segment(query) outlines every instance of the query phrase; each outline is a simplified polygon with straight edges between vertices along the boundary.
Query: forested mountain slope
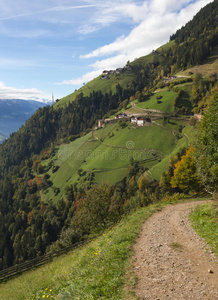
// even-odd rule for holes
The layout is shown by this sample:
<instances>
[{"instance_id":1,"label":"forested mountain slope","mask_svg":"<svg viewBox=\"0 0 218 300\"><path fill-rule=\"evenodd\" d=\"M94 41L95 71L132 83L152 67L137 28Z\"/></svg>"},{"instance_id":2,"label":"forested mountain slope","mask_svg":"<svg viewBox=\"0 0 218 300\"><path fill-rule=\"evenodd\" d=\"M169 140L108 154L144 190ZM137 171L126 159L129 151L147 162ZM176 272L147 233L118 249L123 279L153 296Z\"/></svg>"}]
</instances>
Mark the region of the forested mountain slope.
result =
<instances>
[{"instance_id":1,"label":"forested mountain slope","mask_svg":"<svg viewBox=\"0 0 218 300\"><path fill-rule=\"evenodd\" d=\"M196 19L204 19L204 9L182 30L177 32L170 43L131 63L131 70L127 70L117 76L114 74L107 80L96 79L77 92L49 107L40 108L26 123L23 127L0 146L0 268L5 268L11 265L42 255L60 236L66 237L65 230L69 229L67 236L72 244L90 234L93 230L97 231L111 222L115 222L124 213L128 213L139 200L141 205L145 205L162 196L169 186L175 163L185 155L189 157L182 148L188 146L190 137L193 133L193 126L188 123L194 112L203 111L217 92L217 74L206 77L199 75L173 79L171 75L202 62L212 53L217 44L216 14L217 8L217 0L205 7L209 25L202 29L198 39L190 38L190 27L194 33ZM122 149L127 149L127 157L116 162L122 170L112 170L109 177L105 172L114 167L110 160L104 160L104 165L96 167L94 161L88 161L87 157L81 159L71 160L73 153L83 144L79 138L87 139L83 149L85 153L91 155L98 144L101 149L101 153L105 153L105 148L110 148L116 153L122 153ZM131 127L130 120L118 122L117 127L109 126L99 130L96 134L91 132L98 119L109 118L123 110L130 114L147 115L149 125L148 130ZM140 151L149 150L151 160L148 165L132 156L132 151ZM94 183L101 183L100 178L103 173L106 178L117 176L118 172L117 182L112 182L114 186L93 186ZM93 209L101 211L101 221L92 222L92 217L87 213ZM160 170L167 170L170 153L177 158L171 159L169 167L161 181L153 180L160 178ZM161 140L161 134L171 141L168 145ZM174 191L182 192L181 187L175 185ZM65 187L58 186L60 177ZM83 164L82 169L75 164L79 162ZM90 207L89 199L93 200L94 206ZM96 173L94 182L91 173ZM133 134L137 130L143 134ZM154 162L159 166L155 169ZM98 204L101 199L103 205ZM133 198L136 193L138 198ZM97 225L93 229L92 224Z\"/></svg>"}]
</instances>

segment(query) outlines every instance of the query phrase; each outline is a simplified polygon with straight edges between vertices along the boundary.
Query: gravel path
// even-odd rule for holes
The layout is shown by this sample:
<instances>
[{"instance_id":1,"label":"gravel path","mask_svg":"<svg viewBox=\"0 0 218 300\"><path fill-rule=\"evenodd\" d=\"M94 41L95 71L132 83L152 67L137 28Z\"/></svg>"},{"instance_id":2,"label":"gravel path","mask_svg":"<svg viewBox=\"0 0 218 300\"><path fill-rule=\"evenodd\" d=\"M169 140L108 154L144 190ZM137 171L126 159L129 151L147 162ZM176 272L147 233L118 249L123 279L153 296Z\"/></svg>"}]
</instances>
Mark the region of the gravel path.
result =
<instances>
[{"instance_id":1,"label":"gravel path","mask_svg":"<svg viewBox=\"0 0 218 300\"><path fill-rule=\"evenodd\" d=\"M134 268L138 281L135 292L140 299L158 300L169 299L173 300L180 299L209 300L214 300L218 299L218 264L212 251L205 251L206 244L195 232L190 226L187 216L191 208L204 202L193 202L191 203L184 203L166 207L160 212L153 215L144 223L142 231L134 246L135 255L134 258Z\"/></svg>"}]
</instances>

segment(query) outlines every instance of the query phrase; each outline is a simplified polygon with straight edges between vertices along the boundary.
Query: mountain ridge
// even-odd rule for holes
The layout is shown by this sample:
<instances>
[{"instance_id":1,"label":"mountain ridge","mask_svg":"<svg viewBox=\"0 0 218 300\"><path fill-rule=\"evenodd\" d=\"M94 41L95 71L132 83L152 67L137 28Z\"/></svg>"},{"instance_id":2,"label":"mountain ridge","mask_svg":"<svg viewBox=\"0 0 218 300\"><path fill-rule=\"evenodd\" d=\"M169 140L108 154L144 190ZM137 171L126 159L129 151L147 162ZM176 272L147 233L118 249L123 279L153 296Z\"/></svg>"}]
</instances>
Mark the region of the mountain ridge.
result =
<instances>
[{"instance_id":1,"label":"mountain ridge","mask_svg":"<svg viewBox=\"0 0 218 300\"><path fill-rule=\"evenodd\" d=\"M21 126L25 124L25 121L29 119L35 112L37 109L47 105L46 103L39 101L34 100L16 99L0 99L0 132L2 136L3 136L1 141L2 143L4 139L9 137L11 133L12 133L18 130Z\"/></svg>"}]
</instances>

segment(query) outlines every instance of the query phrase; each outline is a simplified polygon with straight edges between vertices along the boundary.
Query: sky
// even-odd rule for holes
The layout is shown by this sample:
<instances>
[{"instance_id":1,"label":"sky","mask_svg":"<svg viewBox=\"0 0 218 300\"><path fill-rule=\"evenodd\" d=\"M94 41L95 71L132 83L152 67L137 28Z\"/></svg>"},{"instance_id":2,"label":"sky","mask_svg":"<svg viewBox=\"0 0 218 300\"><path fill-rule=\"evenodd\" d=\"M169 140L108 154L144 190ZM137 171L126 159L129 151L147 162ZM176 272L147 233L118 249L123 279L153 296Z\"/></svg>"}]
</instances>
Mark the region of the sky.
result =
<instances>
[{"instance_id":1,"label":"sky","mask_svg":"<svg viewBox=\"0 0 218 300\"><path fill-rule=\"evenodd\" d=\"M52 93L55 99L59 99L71 93L76 89L101 74L103 70L112 69L123 67L126 63L149 53L169 41L169 37L188 22L203 7L213 0L150 0L144 1L128 0L17 0L0 0L0 99L52 99Z\"/></svg>"}]
</instances>

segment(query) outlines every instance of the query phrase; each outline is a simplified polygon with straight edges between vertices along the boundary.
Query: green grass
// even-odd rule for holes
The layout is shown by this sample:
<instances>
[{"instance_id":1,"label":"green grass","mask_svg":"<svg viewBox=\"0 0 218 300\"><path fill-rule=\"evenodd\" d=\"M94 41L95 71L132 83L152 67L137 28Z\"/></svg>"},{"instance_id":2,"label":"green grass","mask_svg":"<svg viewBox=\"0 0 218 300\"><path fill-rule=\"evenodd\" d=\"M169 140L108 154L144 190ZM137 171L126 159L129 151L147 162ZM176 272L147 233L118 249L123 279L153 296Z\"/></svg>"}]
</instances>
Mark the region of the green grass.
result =
<instances>
[{"instance_id":1,"label":"green grass","mask_svg":"<svg viewBox=\"0 0 218 300\"><path fill-rule=\"evenodd\" d=\"M24 273L5 282L0 284L0 300L15 300L42 299L46 298L53 299L103 299L137 299L133 292L136 281L132 267L132 262L131 260L133 253L132 247L135 239L138 235L145 220L154 213L160 210L170 202L164 202L138 209L130 215L125 217L117 224L113 227L108 228L102 235L91 242L67 254L56 258L50 263ZM207 204L202 206L197 207L191 215L192 222L196 223L195 230L201 234L198 228L203 226L207 241L217 247L216 253L218 254L218 242L217 209L213 209L211 204ZM177 241L169 245L175 250L180 250L181 248ZM177 201L172 201L171 203L177 203Z\"/></svg>"},{"instance_id":2,"label":"green grass","mask_svg":"<svg viewBox=\"0 0 218 300\"><path fill-rule=\"evenodd\" d=\"M181 251L182 250L182 246L177 242L174 242L169 245L170 247L171 248L176 251Z\"/></svg>"},{"instance_id":3,"label":"green grass","mask_svg":"<svg viewBox=\"0 0 218 300\"><path fill-rule=\"evenodd\" d=\"M215 254L218 255L218 204L208 203L197 207L190 215L190 219L192 223L192 225L195 230L201 237L205 239L205 240L212 248Z\"/></svg>"},{"instance_id":4,"label":"green grass","mask_svg":"<svg viewBox=\"0 0 218 300\"><path fill-rule=\"evenodd\" d=\"M147 100L143 102L138 102L136 106L143 109L153 109L162 111L167 112L173 112L174 108L173 107L173 101L177 94L175 92L169 91L162 91L154 94ZM159 100L160 102L161 103L157 103L157 101L156 97L158 96L160 95L163 97Z\"/></svg>"},{"instance_id":5,"label":"green grass","mask_svg":"<svg viewBox=\"0 0 218 300\"><path fill-rule=\"evenodd\" d=\"M196 136L196 129L195 127L190 125L185 125L187 126L183 129L183 133L187 135L189 139L189 144L191 145L193 143Z\"/></svg>"},{"instance_id":6,"label":"green grass","mask_svg":"<svg viewBox=\"0 0 218 300\"><path fill-rule=\"evenodd\" d=\"M149 169L153 167L158 163L158 159L167 156L176 147L178 140L173 134L171 130L163 128L159 126L147 126L135 128L130 124L125 128L121 129L118 123L106 124L106 127L96 131L94 133L97 140L92 141L92 132L68 144L61 145L57 151L55 157L42 161L43 166L47 166L52 161L60 168L54 173L52 173L52 167L48 172L53 185L44 191L42 196L44 201L48 202L50 200L55 202L60 198L64 197L65 193L66 187L77 182L79 186L86 183L85 178L91 171L94 175L93 183L100 184L104 182L110 185L115 183L125 177L130 163L130 158L140 161L140 165ZM79 176L77 172L79 168L83 170L83 175ZM55 195L54 188L60 188L59 194ZM157 157L152 156L152 153L156 153Z\"/></svg>"},{"instance_id":7,"label":"green grass","mask_svg":"<svg viewBox=\"0 0 218 300\"><path fill-rule=\"evenodd\" d=\"M6 282L0 284L0 300L43 299L49 297L54 299L115 299L126 299L126 291L123 290L124 283L128 280L131 273L130 259L133 253L132 246L141 229L143 222L153 213L161 209L166 204L156 204L145 208L141 208L131 215L123 218L123 220L113 228L108 228L103 235L89 244L58 258L55 258L54 261L36 269L34 269ZM126 274L127 270L130 275Z\"/></svg>"},{"instance_id":8,"label":"green grass","mask_svg":"<svg viewBox=\"0 0 218 300\"><path fill-rule=\"evenodd\" d=\"M76 140L66 145L61 145L58 151L54 165L58 165L59 167L58 171L54 173L51 172L51 169L48 173L51 175L50 179L53 183L54 187L60 188L60 192L56 197L52 189L50 188L44 192L44 197L45 201L51 200L55 201L63 196L66 187L72 183L72 175L75 174L80 167L86 157L87 153L91 152L101 143L98 141L90 142L89 139L92 134L90 133L83 137Z\"/></svg>"},{"instance_id":9,"label":"green grass","mask_svg":"<svg viewBox=\"0 0 218 300\"><path fill-rule=\"evenodd\" d=\"M151 158L151 151L157 153L158 157L168 155L176 145L178 140L170 131L158 126L151 126L138 128L134 128L130 125L123 129L119 128L118 124L109 132L115 135L111 137L106 136L103 142L86 158L86 162L81 165L81 167L85 172L92 171L95 175L95 183L99 183L104 182L108 184L113 184L117 181L121 180L127 173L127 170L129 166L129 161L132 156L135 160L139 160L144 167L149 168L155 166L158 162L157 160L149 161L148 158ZM95 134L98 136L102 135L101 131L106 133L107 127L100 130Z\"/></svg>"},{"instance_id":10,"label":"green grass","mask_svg":"<svg viewBox=\"0 0 218 300\"><path fill-rule=\"evenodd\" d=\"M169 161L170 156L173 156L177 154L180 149L185 147L186 148L190 145L193 140L193 136L192 135L194 130L192 126L188 125L182 130L183 135L181 139L178 140L176 145L174 149L171 149L171 151L169 155L165 156L163 160L152 168L150 170L152 177L157 180L160 180L161 174L167 169ZM188 136L184 135L185 132L187 135Z\"/></svg>"},{"instance_id":11,"label":"green grass","mask_svg":"<svg viewBox=\"0 0 218 300\"><path fill-rule=\"evenodd\" d=\"M188 124L188 122L181 119L170 118L169 116L169 121L166 123L163 118L162 118L155 120L155 122L164 126L168 129L170 130L174 130L179 131L181 128L181 126L187 126Z\"/></svg>"},{"instance_id":12,"label":"green grass","mask_svg":"<svg viewBox=\"0 0 218 300\"><path fill-rule=\"evenodd\" d=\"M103 139L108 135L106 134L110 134L110 133L117 125L116 121L115 123L111 123L107 124L106 125L105 127L100 129L96 131L95 132L95 136L100 139L102 138Z\"/></svg>"},{"instance_id":13,"label":"green grass","mask_svg":"<svg viewBox=\"0 0 218 300\"><path fill-rule=\"evenodd\" d=\"M116 129L113 129L114 136L110 138L108 136L103 142L113 146L118 146L125 147L131 146L132 149L155 149L165 154L169 153L176 144L177 140L170 131L158 126L151 126L137 127L135 128L131 126L128 126L123 129L119 129L119 127L117 132Z\"/></svg>"},{"instance_id":14,"label":"green grass","mask_svg":"<svg viewBox=\"0 0 218 300\"><path fill-rule=\"evenodd\" d=\"M124 88L127 88L137 76L138 69L136 66L133 70L129 71L125 71L124 73L117 75L111 75L109 80L101 80L99 75L97 78L96 78L92 80L78 90L67 96L63 98L57 103L56 102L55 107L62 107L68 103L75 100L77 95L82 92L84 96L89 96L92 91L96 91L101 90L102 94L105 94L110 92L115 93L116 91L116 87L118 83Z\"/></svg>"}]
</instances>

